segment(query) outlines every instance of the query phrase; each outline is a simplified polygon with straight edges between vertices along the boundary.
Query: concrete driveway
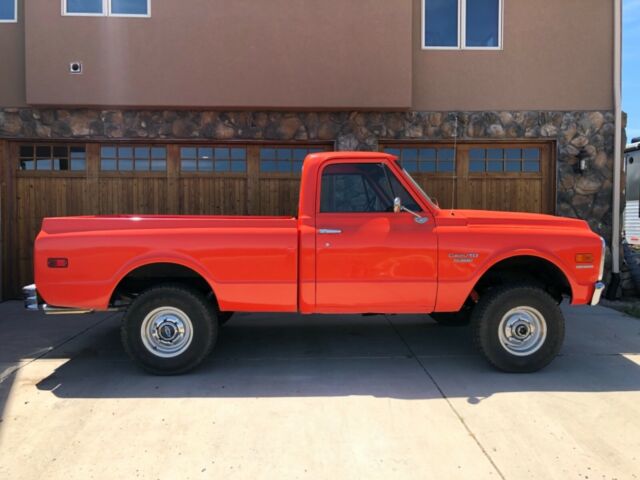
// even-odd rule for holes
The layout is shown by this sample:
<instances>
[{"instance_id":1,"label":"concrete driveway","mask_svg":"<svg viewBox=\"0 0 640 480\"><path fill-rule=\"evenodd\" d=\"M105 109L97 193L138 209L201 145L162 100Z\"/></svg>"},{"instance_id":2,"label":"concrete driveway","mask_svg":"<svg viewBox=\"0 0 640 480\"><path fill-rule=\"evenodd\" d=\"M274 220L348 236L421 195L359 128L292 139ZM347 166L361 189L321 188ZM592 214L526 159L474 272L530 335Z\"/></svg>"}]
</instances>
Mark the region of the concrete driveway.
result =
<instances>
[{"instance_id":1,"label":"concrete driveway","mask_svg":"<svg viewBox=\"0 0 640 480\"><path fill-rule=\"evenodd\" d=\"M549 368L536 374L512 375L495 372L473 351L468 329L439 327L425 316L363 317L272 315L237 315L222 331L216 352L202 368L186 376L165 378L149 376L130 364L119 344L118 316L47 317L24 312L18 302L0 304L0 479L181 478L299 478L426 479L485 478L632 479L640 477L640 321L605 308L567 308L567 340L562 354Z\"/></svg>"}]
</instances>

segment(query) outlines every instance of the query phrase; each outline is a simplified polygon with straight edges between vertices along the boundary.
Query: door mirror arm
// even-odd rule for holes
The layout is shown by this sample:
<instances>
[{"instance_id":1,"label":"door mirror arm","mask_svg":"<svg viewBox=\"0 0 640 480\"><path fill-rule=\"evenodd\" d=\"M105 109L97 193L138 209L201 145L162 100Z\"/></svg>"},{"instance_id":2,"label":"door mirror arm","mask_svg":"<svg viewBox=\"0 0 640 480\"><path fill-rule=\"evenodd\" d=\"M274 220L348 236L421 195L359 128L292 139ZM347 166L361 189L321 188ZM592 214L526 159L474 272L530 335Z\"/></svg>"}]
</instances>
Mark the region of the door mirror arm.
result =
<instances>
[{"instance_id":1,"label":"door mirror arm","mask_svg":"<svg viewBox=\"0 0 640 480\"><path fill-rule=\"evenodd\" d=\"M409 213L415 217L415 222L420 224L424 224L428 221L428 217L423 217L417 213L409 209L402 205L401 197L395 197L394 200L393 209L394 213L399 213L403 211Z\"/></svg>"}]
</instances>

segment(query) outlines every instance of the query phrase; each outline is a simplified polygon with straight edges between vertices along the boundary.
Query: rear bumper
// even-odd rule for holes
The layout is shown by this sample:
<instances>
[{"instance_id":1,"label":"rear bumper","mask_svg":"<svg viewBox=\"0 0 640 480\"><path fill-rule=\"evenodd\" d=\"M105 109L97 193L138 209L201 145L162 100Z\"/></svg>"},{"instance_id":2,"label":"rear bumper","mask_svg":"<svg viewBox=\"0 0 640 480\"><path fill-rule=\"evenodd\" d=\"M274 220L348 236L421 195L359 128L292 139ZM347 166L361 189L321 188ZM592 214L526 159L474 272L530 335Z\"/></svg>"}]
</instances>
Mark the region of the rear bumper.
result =
<instances>
[{"instance_id":1,"label":"rear bumper","mask_svg":"<svg viewBox=\"0 0 640 480\"><path fill-rule=\"evenodd\" d=\"M35 284L31 284L22 288L25 309L32 311L42 311L47 314L84 314L94 312L90 309L82 309L58 307L50 306L41 302Z\"/></svg>"},{"instance_id":2,"label":"rear bumper","mask_svg":"<svg viewBox=\"0 0 640 480\"><path fill-rule=\"evenodd\" d=\"M599 304L602 294L603 293L605 288L605 284L604 283L599 281L595 283L594 290L590 304L590 305L595 306Z\"/></svg>"},{"instance_id":3,"label":"rear bumper","mask_svg":"<svg viewBox=\"0 0 640 480\"><path fill-rule=\"evenodd\" d=\"M22 291L23 293L24 305L26 309L31 311L35 311L39 310L39 301L36 287L35 283L27 286L23 287Z\"/></svg>"}]
</instances>

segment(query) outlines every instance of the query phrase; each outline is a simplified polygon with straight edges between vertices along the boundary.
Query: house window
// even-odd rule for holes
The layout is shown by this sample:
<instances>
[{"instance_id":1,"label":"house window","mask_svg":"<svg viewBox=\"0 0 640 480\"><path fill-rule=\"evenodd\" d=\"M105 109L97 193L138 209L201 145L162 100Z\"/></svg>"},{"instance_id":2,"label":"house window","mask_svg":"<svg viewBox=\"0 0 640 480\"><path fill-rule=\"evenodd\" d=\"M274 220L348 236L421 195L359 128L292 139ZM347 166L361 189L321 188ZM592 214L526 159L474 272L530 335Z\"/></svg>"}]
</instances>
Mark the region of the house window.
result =
<instances>
[{"instance_id":1,"label":"house window","mask_svg":"<svg viewBox=\"0 0 640 480\"><path fill-rule=\"evenodd\" d=\"M86 171L86 152L84 146L62 145L41 145L20 145L19 150L19 169L25 171Z\"/></svg>"},{"instance_id":2,"label":"house window","mask_svg":"<svg viewBox=\"0 0 640 480\"><path fill-rule=\"evenodd\" d=\"M432 49L502 49L502 18L503 0L423 0L423 48Z\"/></svg>"},{"instance_id":3,"label":"house window","mask_svg":"<svg viewBox=\"0 0 640 480\"><path fill-rule=\"evenodd\" d=\"M321 152L326 150L324 148L276 147L260 148L260 168L261 172L274 173L301 173L303 161L308 154Z\"/></svg>"},{"instance_id":4,"label":"house window","mask_svg":"<svg viewBox=\"0 0 640 480\"><path fill-rule=\"evenodd\" d=\"M17 0L0 0L0 23L13 23L17 22Z\"/></svg>"},{"instance_id":5,"label":"house window","mask_svg":"<svg viewBox=\"0 0 640 480\"><path fill-rule=\"evenodd\" d=\"M101 147L101 171L140 172L163 172L167 170L167 157L166 148L162 147L146 145L128 145L124 146L118 145L105 145Z\"/></svg>"},{"instance_id":6,"label":"house window","mask_svg":"<svg viewBox=\"0 0 640 480\"><path fill-rule=\"evenodd\" d=\"M399 158L401 166L410 173L450 173L455 172L455 161L454 148L448 147L410 148L385 148L385 153L394 155Z\"/></svg>"},{"instance_id":7,"label":"house window","mask_svg":"<svg viewBox=\"0 0 640 480\"><path fill-rule=\"evenodd\" d=\"M244 173L247 169L247 157L245 148L227 147L197 146L192 147L182 147L180 150L180 163L182 172L223 172Z\"/></svg>"},{"instance_id":8,"label":"house window","mask_svg":"<svg viewBox=\"0 0 640 480\"><path fill-rule=\"evenodd\" d=\"M93 16L121 16L144 17L150 16L150 0L63 0L63 15L70 15Z\"/></svg>"}]
</instances>

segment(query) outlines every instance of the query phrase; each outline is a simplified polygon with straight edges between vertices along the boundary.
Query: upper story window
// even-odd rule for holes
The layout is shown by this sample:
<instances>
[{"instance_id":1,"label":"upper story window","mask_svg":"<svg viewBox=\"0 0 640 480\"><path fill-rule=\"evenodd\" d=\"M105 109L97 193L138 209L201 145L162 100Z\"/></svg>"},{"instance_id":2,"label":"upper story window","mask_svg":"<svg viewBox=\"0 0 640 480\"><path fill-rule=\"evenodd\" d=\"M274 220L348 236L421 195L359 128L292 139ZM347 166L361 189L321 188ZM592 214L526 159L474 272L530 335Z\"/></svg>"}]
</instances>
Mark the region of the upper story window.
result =
<instances>
[{"instance_id":1,"label":"upper story window","mask_svg":"<svg viewBox=\"0 0 640 480\"><path fill-rule=\"evenodd\" d=\"M502 49L502 18L503 0L423 0L423 48L432 49Z\"/></svg>"},{"instance_id":2,"label":"upper story window","mask_svg":"<svg viewBox=\"0 0 640 480\"><path fill-rule=\"evenodd\" d=\"M17 22L17 0L0 0L0 23L13 23Z\"/></svg>"},{"instance_id":3,"label":"upper story window","mask_svg":"<svg viewBox=\"0 0 640 480\"><path fill-rule=\"evenodd\" d=\"M122 16L145 17L150 16L150 0L63 0L63 15L94 16Z\"/></svg>"}]
</instances>

